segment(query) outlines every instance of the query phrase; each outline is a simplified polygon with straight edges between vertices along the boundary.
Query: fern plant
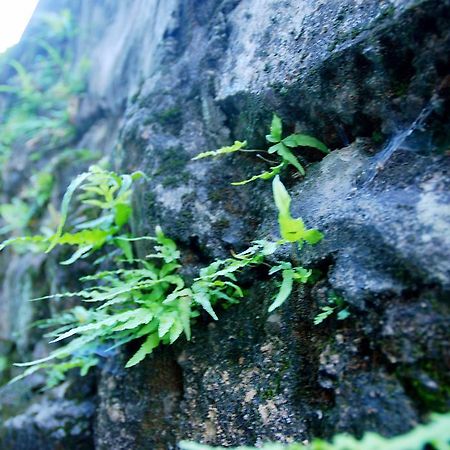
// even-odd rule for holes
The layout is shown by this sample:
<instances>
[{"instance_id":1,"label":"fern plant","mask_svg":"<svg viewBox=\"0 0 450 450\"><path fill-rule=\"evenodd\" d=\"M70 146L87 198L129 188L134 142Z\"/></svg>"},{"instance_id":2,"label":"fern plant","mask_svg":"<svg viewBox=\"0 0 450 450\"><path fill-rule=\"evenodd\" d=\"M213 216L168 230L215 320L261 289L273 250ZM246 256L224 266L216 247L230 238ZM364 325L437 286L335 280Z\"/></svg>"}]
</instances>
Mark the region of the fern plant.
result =
<instances>
[{"instance_id":1,"label":"fern plant","mask_svg":"<svg viewBox=\"0 0 450 450\"><path fill-rule=\"evenodd\" d=\"M3 114L3 119L0 125L0 160L6 161L14 149L23 148L27 151L33 150L35 155L40 156L43 149L60 147L66 144L74 137L75 131L71 116L76 103L76 97L82 90L84 86L84 73L86 64L81 64L78 70L74 70L71 56L68 51L61 53L47 41L38 38L40 50L31 67L27 68L17 60L6 58L6 63L14 70L15 74L8 83L0 86L0 95L4 96L7 107Z\"/></svg>"},{"instance_id":2,"label":"fern plant","mask_svg":"<svg viewBox=\"0 0 450 450\"><path fill-rule=\"evenodd\" d=\"M323 239L323 234L316 229L307 229L301 218L293 218L290 211L291 198L285 187L277 175L274 179L272 185L275 204L278 210L278 220L280 232L282 239L277 245L292 244L301 249L305 242L312 245L317 243ZM293 267L290 262L283 262L271 268L268 274L272 274L281 271L282 275L282 282L278 293L273 302L269 308L270 312L282 305L290 295L292 291L294 281L306 283L313 272L302 267Z\"/></svg>"},{"instance_id":3,"label":"fern plant","mask_svg":"<svg viewBox=\"0 0 450 450\"><path fill-rule=\"evenodd\" d=\"M258 448L266 450L422 450L426 449L431 450L450 450L450 414L446 414L442 415L434 414L428 424L423 425L419 425L409 432L402 435L390 438L386 438L376 433L370 432L366 433L361 440L359 440L347 434L338 434L329 442L319 439L314 439L310 444L296 443L291 444L269 443L265 444ZM184 441L179 443L180 450L225 450L225 447L216 447ZM256 450L256 447L250 447L242 446L233 448L236 450ZM232 450L229 446L227 449Z\"/></svg>"},{"instance_id":4,"label":"fern plant","mask_svg":"<svg viewBox=\"0 0 450 450\"><path fill-rule=\"evenodd\" d=\"M9 234L15 236L19 235L24 236L29 235L33 232L39 230L46 236L53 234L47 231L52 224L52 219L57 219L57 214L50 202L53 193L55 182L53 174L60 166L69 164L76 160L77 162L98 160L98 155L94 152L84 149L67 149L57 153L40 171L32 174L29 181L15 197L13 197L9 203L0 204L0 215L3 222L0 227L0 234ZM48 212L47 216L44 215Z\"/></svg>"},{"instance_id":5,"label":"fern plant","mask_svg":"<svg viewBox=\"0 0 450 450\"><path fill-rule=\"evenodd\" d=\"M261 248L260 243L253 249L226 260L216 261L201 271L189 287L178 272L180 254L174 242L163 234L158 226L155 237L145 238L154 242L155 252L147 256L146 260L132 259L137 268L122 268L110 271L103 271L80 279L86 283L95 283L79 292L70 292L43 297L35 300L76 296L95 307L88 309L78 306L55 319L39 322L40 327L58 327L46 336L53 338L52 343L70 341L50 353L46 358L17 365L29 368L13 382L43 368L49 372L49 387L62 380L66 371L76 367L84 374L97 363L100 354L106 354L114 348L135 340L142 341L140 347L127 363L126 368L137 364L161 344L173 344L183 333L188 340L191 336L190 323L202 308L217 321L218 317L212 306L219 302L237 303L244 293L237 284L235 273L247 266L259 263L261 256L255 250Z\"/></svg>"},{"instance_id":6,"label":"fern plant","mask_svg":"<svg viewBox=\"0 0 450 450\"><path fill-rule=\"evenodd\" d=\"M0 229L0 234L3 234L12 232L25 233L30 223L42 210L47 204L50 198L53 189L54 179L50 171L44 170L34 174L31 178L31 182L23 191L20 196L14 197L10 203L0 204L0 216L2 217L4 224Z\"/></svg>"},{"instance_id":7,"label":"fern plant","mask_svg":"<svg viewBox=\"0 0 450 450\"><path fill-rule=\"evenodd\" d=\"M86 286L83 290L52 295L36 299L78 297L91 308L77 306L57 317L38 323L41 328L54 328L48 335L53 343L63 344L44 358L19 365L28 368L17 378L22 378L42 369L48 371L48 386L52 386L63 380L67 371L77 367L83 375L99 362L99 358L117 347L133 341L140 341L139 348L125 366L131 367L139 363L159 345L174 343L183 334L189 341L191 321L203 310L217 321L216 305L220 303L231 304L237 303L245 296L238 282L238 275L244 270L262 264L268 256L273 256L280 246L317 242L321 236L316 230L309 230L302 226L302 233L298 231L300 219L293 219L290 214L290 197L278 177L273 182L274 194L279 211L280 234L283 238L277 241L257 240L246 250L223 260L217 260L199 271L199 276L189 283L180 274L180 253L174 241L164 235L160 227L156 228L155 236L133 237L118 233L127 222L131 213L130 198L132 183L143 174L120 175L92 166L89 171L78 176L69 186L63 198L58 229L50 237L34 236L9 239L3 246L30 241L44 243L48 252L58 245L72 244L80 247L65 264L71 264L78 258L100 249L107 242L114 244L122 251L116 262L117 269L96 272L79 280ZM281 287L268 312L280 307L288 297L295 281L305 283L312 272L301 267L293 267L290 262L280 261L268 273L273 274L282 273ZM147 240L153 244L154 251L144 259L135 259L132 244L140 240ZM77 218L70 220L72 231L64 232L69 216L69 207L76 192L79 192Z\"/></svg>"},{"instance_id":8,"label":"fern plant","mask_svg":"<svg viewBox=\"0 0 450 450\"><path fill-rule=\"evenodd\" d=\"M306 229L304 222L301 218L293 218L290 211L291 198L285 187L278 177L280 176L276 176L273 181L272 185L275 204L278 210L278 220L281 236L286 242L297 243L300 249L305 242L311 244L315 244L323 239L323 234L315 229Z\"/></svg>"},{"instance_id":9,"label":"fern plant","mask_svg":"<svg viewBox=\"0 0 450 450\"><path fill-rule=\"evenodd\" d=\"M0 246L0 250L10 245L39 245L41 249L45 245L47 254L58 245L68 245L78 247L72 256L60 264L71 264L81 257L85 257L104 246L108 241L120 247L125 247L127 241L115 239L121 229L128 221L131 211L130 200L132 183L142 177L142 172L136 172L132 174L119 175L96 166L91 166L88 171L77 176L70 184L64 195L61 206L59 226L54 233L47 235L38 235L15 237L4 241ZM70 231L65 231L71 201L76 191L81 191L77 198L80 206L77 219L70 227Z\"/></svg>"},{"instance_id":10,"label":"fern plant","mask_svg":"<svg viewBox=\"0 0 450 450\"><path fill-rule=\"evenodd\" d=\"M305 175L304 168L291 150L302 147L314 148L328 155L329 150L321 141L311 136L305 134L295 133L291 134L284 138L282 137L283 133L281 119L274 113L270 128L270 132L266 137L267 142L271 144L266 152L278 155L280 159L277 164L273 166L268 170L253 176L249 179L231 183L234 185L244 185L259 179L267 180L271 179L280 173L282 169L289 165L294 166L301 175ZM209 157L216 157L231 153L239 152L261 152L258 150L246 150L247 141L235 141L234 145L223 147L214 151L201 152L192 160L196 160Z\"/></svg>"},{"instance_id":11,"label":"fern plant","mask_svg":"<svg viewBox=\"0 0 450 450\"><path fill-rule=\"evenodd\" d=\"M328 305L321 307L321 312L315 316L314 320L314 324L317 325L321 324L321 323L336 312L337 320L344 320L350 316L350 313L348 309L345 305L345 301L342 297L338 295L333 291L328 295Z\"/></svg>"}]
</instances>

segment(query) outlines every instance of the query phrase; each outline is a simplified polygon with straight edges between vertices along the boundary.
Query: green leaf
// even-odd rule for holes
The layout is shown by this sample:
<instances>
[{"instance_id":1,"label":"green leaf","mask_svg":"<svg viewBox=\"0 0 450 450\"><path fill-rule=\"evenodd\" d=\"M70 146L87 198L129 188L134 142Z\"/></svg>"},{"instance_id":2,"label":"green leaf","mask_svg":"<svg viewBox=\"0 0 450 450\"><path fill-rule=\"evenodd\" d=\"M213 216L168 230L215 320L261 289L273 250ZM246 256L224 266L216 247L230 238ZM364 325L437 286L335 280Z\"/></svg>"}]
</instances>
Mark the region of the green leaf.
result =
<instances>
[{"instance_id":1,"label":"green leaf","mask_svg":"<svg viewBox=\"0 0 450 450\"><path fill-rule=\"evenodd\" d=\"M280 118L275 114L274 113L272 120L270 130L270 135L267 135L266 138L269 142L277 142L281 141L282 135L282 122Z\"/></svg>"},{"instance_id":2,"label":"green leaf","mask_svg":"<svg viewBox=\"0 0 450 450\"><path fill-rule=\"evenodd\" d=\"M49 246L46 251L46 253L50 252L58 243L59 239L62 235L63 230L65 223L67 219L68 211L70 202L75 191L87 178L91 175L90 172L86 172L77 176L70 184L64 195L63 200L61 206L61 218L57 230L55 234L52 238Z\"/></svg>"},{"instance_id":3,"label":"green leaf","mask_svg":"<svg viewBox=\"0 0 450 450\"><path fill-rule=\"evenodd\" d=\"M142 178L146 178L146 175L141 171L136 171L131 174L132 181L137 181Z\"/></svg>"},{"instance_id":4,"label":"green leaf","mask_svg":"<svg viewBox=\"0 0 450 450\"><path fill-rule=\"evenodd\" d=\"M335 309L335 307L325 306L321 308L322 312L315 316L314 321L314 325L319 325L331 315L332 315Z\"/></svg>"},{"instance_id":5,"label":"green leaf","mask_svg":"<svg viewBox=\"0 0 450 450\"><path fill-rule=\"evenodd\" d=\"M273 311L284 303L292 292L294 272L291 268L286 270L283 270L282 275L282 281L280 289L275 299L268 309L268 313Z\"/></svg>"},{"instance_id":6,"label":"green leaf","mask_svg":"<svg viewBox=\"0 0 450 450\"><path fill-rule=\"evenodd\" d=\"M140 308L136 310L134 315L128 320L115 327L113 331L116 332L126 330L134 330L138 328L142 325L145 325L151 322L154 317L153 313L148 309L144 308Z\"/></svg>"},{"instance_id":7,"label":"green leaf","mask_svg":"<svg viewBox=\"0 0 450 450\"><path fill-rule=\"evenodd\" d=\"M268 152L269 154L278 153L278 151L284 147L285 147L283 143L280 142L275 145L269 147Z\"/></svg>"},{"instance_id":8,"label":"green leaf","mask_svg":"<svg viewBox=\"0 0 450 450\"><path fill-rule=\"evenodd\" d=\"M350 311L349 313L348 309L344 309L340 311L339 311L337 315L337 319L340 320L344 320L350 316Z\"/></svg>"},{"instance_id":9,"label":"green leaf","mask_svg":"<svg viewBox=\"0 0 450 450\"><path fill-rule=\"evenodd\" d=\"M254 181L260 179L267 180L272 178L279 173L284 166L285 166L285 162L282 162L282 163L276 166L270 168L270 170L257 175L253 176L249 179L238 182L232 182L231 184L235 186L245 185L246 184Z\"/></svg>"},{"instance_id":10,"label":"green leaf","mask_svg":"<svg viewBox=\"0 0 450 450\"><path fill-rule=\"evenodd\" d=\"M156 226L155 230L156 234L156 240L161 246L154 247L159 252L156 254L146 256L149 257L155 257L164 259L165 263L170 263L175 262L179 259L181 255L177 248L176 243L171 239L166 237L163 232L160 226Z\"/></svg>"},{"instance_id":11,"label":"green leaf","mask_svg":"<svg viewBox=\"0 0 450 450\"><path fill-rule=\"evenodd\" d=\"M183 332L184 328L182 323L179 317L177 317L170 329L169 334L169 339L170 339L169 343L172 344L176 341Z\"/></svg>"},{"instance_id":12,"label":"green leaf","mask_svg":"<svg viewBox=\"0 0 450 450\"><path fill-rule=\"evenodd\" d=\"M4 241L0 244L0 251L4 249L5 247L18 244L37 243L44 243L48 242L48 238L44 236L39 235L35 235L33 236L29 236L19 237L8 239Z\"/></svg>"},{"instance_id":13,"label":"green leaf","mask_svg":"<svg viewBox=\"0 0 450 450\"><path fill-rule=\"evenodd\" d=\"M292 148L301 147L310 147L315 148L326 154L330 153L329 149L328 149L324 143L317 139L311 136L303 134L292 134L281 141L287 146Z\"/></svg>"},{"instance_id":14,"label":"green leaf","mask_svg":"<svg viewBox=\"0 0 450 450\"><path fill-rule=\"evenodd\" d=\"M66 339L76 334L84 334L89 331L98 330L104 327L110 327L114 326L119 323L125 322L141 314L146 314L146 311L141 308L139 309L130 310L119 314L108 316L102 320L95 322L90 323L73 328L68 331L63 333L53 340L52 339L51 343L58 342L62 340Z\"/></svg>"},{"instance_id":15,"label":"green leaf","mask_svg":"<svg viewBox=\"0 0 450 450\"><path fill-rule=\"evenodd\" d=\"M275 266L272 266L268 273L269 275L273 275L273 274L283 270L288 270L292 269L292 265L291 263L286 261L282 261L281 263Z\"/></svg>"},{"instance_id":16,"label":"green leaf","mask_svg":"<svg viewBox=\"0 0 450 450\"><path fill-rule=\"evenodd\" d=\"M158 337L162 338L167 334L172 326L175 322L176 318L176 316L175 312L171 312L161 315L159 318Z\"/></svg>"},{"instance_id":17,"label":"green leaf","mask_svg":"<svg viewBox=\"0 0 450 450\"><path fill-rule=\"evenodd\" d=\"M275 242L264 240L253 241L260 247L260 253L264 256L269 256L275 253L279 246L277 242Z\"/></svg>"},{"instance_id":18,"label":"green leaf","mask_svg":"<svg viewBox=\"0 0 450 450\"><path fill-rule=\"evenodd\" d=\"M275 203L280 215L286 216L290 216L290 208L291 198L284 185L280 180L279 176L276 176L272 182L273 194Z\"/></svg>"},{"instance_id":19,"label":"green leaf","mask_svg":"<svg viewBox=\"0 0 450 450\"><path fill-rule=\"evenodd\" d=\"M107 239L114 230L88 229L75 233L65 233L57 239L56 243L60 245L66 244L71 245L83 245L87 246L89 245L95 248L99 248L105 243ZM52 237L49 239L53 239L53 235Z\"/></svg>"},{"instance_id":20,"label":"green leaf","mask_svg":"<svg viewBox=\"0 0 450 450\"><path fill-rule=\"evenodd\" d=\"M302 267L295 267L294 272L294 280L298 282L305 283L307 282L313 271L309 269L309 270Z\"/></svg>"},{"instance_id":21,"label":"green leaf","mask_svg":"<svg viewBox=\"0 0 450 450\"><path fill-rule=\"evenodd\" d=\"M183 330L188 341L191 339L190 321L191 315L191 307L192 301L190 297L184 297L179 299L178 305L179 319L183 327Z\"/></svg>"},{"instance_id":22,"label":"green leaf","mask_svg":"<svg viewBox=\"0 0 450 450\"><path fill-rule=\"evenodd\" d=\"M208 157L215 157L230 153L233 153L238 151L245 147L247 145L247 141L235 141L233 145L229 146L226 146L214 151L209 151L200 153L195 157L191 159L196 160L197 160Z\"/></svg>"},{"instance_id":23,"label":"green leaf","mask_svg":"<svg viewBox=\"0 0 450 450\"><path fill-rule=\"evenodd\" d=\"M322 233L315 229L306 229L303 221L299 218L295 219L291 216L290 209L291 199L289 194L277 175L272 182L273 193L276 206L279 212L278 219L280 229L280 233L283 239L289 242L297 242L301 244L304 240L310 244L314 244L320 241L323 237Z\"/></svg>"},{"instance_id":24,"label":"green leaf","mask_svg":"<svg viewBox=\"0 0 450 450\"><path fill-rule=\"evenodd\" d=\"M212 307L210 300L210 296L205 292L195 292L193 295L193 300L197 303L201 305L205 311L212 316L214 320L218 320L218 318Z\"/></svg>"},{"instance_id":25,"label":"green leaf","mask_svg":"<svg viewBox=\"0 0 450 450\"><path fill-rule=\"evenodd\" d=\"M121 249L125 256L125 257L129 263L133 263L133 251L132 246L129 240L117 237L117 238L114 239L114 243L117 247Z\"/></svg>"},{"instance_id":26,"label":"green leaf","mask_svg":"<svg viewBox=\"0 0 450 450\"><path fill-rule=\"evenodd\" d=\"M127 204L122 203L118 203L120 204L115 205L115 218L114 216L115 223L119 228L128 223L132 210L131 206Z\"/></svg>"},{"instance_id":27,"label":"green leaf","mask_svg":"<svg viewBox=\"0 0 450 450\"><path fill-rule=\"evenodd\" d=\"M303 167L293 153L281 142L273 146L269 147L268 152L271 154L276 152L280 156L282 157L284 164L288 163L292 165L303 175L306 175Z\"/></svg>"},{"instance_id":28,"label":"green leaf","mask_svg":"<svg viewBox=\"0 0 450 450\"><path fill-rule=\"evenodd\" d=\"M141 362L147 355L152 353L153 349L159 345L160 340L157 334L150 334L140 348L126 364L124 367L129 368Z\"/></svg>"},{"instance_id":29,"label":"green leaf","mask_svg":"<svg viewBox=\"0 0 450 450\"><path fill-rule=\"evenodd\" d=\"M308 230L305 230L305 231L302 236L302 240L303 239L310 244L314 245L322 240L324 236L321 232L316 229L312 229Z\"/></svg>"},{"instance_id":30,"label":"green leaf","mask_svg":"<svg viewBox=\"0 0 450 450\"><path fill-rule=\"evenodd\" d=\"M285 161L292 165L304 176L305 174L305 170L296 157L284 144L280 143L277 152L283 159Z\"/></svg>"},{"instance_id":31,"label":"green leaf","mask_svg":"<svg viewBox=\"0 0 450 450\"><path fill-rule=\"evenodd\" d=\"M192 291L188 288L177 290L176 290L171 293L167 296L163 302L163 304L169 304L174 302L180 298L193 296L192 295Z\"/></svg>"},{"instance_id":32,"label":"green leaf","mask_svg":"<svg viewBox=\"0 0 450 450\"><path fill-rule=\"evenodd\" d=\"M72 264L80 258L87 254L88 252L92 250L93 246L91 245L86 245L88 246L83 246L81 247L75 252L73 254L70 258L60 263L62 265L68 265Z\"/></svg>"},{"instance_id":33,"label":"green leaf","mask_svg":"<svg viewBox=\"0 0 450 450\"><path fill-rule=\"evenodd\" d=\"M301 219L295 219L290 216L280 214L279 219L280 233L282 238L290 242L297 242L303 240L305 232L305 225Z\"/></svg>"}]
</instances>

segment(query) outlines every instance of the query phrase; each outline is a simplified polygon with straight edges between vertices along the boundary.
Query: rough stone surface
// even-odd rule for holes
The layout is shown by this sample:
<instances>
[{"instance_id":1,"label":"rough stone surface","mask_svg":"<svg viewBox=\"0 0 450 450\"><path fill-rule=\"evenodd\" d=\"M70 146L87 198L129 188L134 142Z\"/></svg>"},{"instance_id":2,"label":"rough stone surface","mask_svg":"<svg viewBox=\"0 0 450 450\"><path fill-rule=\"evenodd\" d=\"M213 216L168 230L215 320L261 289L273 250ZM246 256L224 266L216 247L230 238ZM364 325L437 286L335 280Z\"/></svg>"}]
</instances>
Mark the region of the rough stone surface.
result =
<instances>
[{"instance_id":1,"label":"rough stone surface","mask_svg":"<svg viewBox=\"0 0 450 450\"><path fill-rule=\"evenodd\" d=\"M36 378L21 394L4 385L0 402L0 449L173 449L180 438L225 445L261 443L268 440L295 441L347 431L358 435L369 429L393 436L410 428L432 411L449 410L449 380L450 208L449 164L450 62L450 2L446 0L345 1L273 0L153 0L77 2L43 0L25 37L30 40L43 12L69 6L81 29L73 44L78 59L85 54L93 63L87 91L80 99L75 119L79 131L74 145L99 149L121 170L143 170L149 177L135 192L133 228L137 234L151 233L157 223L180 245L185 273L191 275L213 259L243 249L255 238L278 235L270 183L261 181L237 188L229 184L260 172L268 165L251 154L230 155L222 159L190 161L197 153L231 143L235 139L247 139L251 148L262 148L272 112L280 114L287 131L305 131L323 139L333 152L324 158L309 149L300 155L308 170L304 180L289 169L282 177L293 197L292 212L326 234L321 244L301 250L301 263L316 270L316 282L297 288L284 306L269 316L266 310L277 288L264 269L244 274L243 283L249 294L240 305L221 311L218 323L201 316L193 328L193 341L161 349L137 367L125 370L122 365L133 348L123 348L97 371L97 382L74 396L70 393L85 382L72 378L65 392L36 394L43 381ZM25 302L31 293L71 286L72 280L54 267L54 261L3 258L0 304L0 352L11 361L47 352L36 333L26 331L30 323L45 312ZM331 294L342 296L351 316L339 321L335 314L316 327L312 322ZM19 156L5 176L8 196L18 190L28 169L26 155ZM83 167L81 163L57 172L61 193L73 173ZM25 61L32 56L32 46L14 50ZM21 310L19 322L12 319L16 310Z\"/></svg>"},{"instance_id":2,"label":"rough stone surface","mask_svg":"<svg viewBox=\"0 0 450 450\"><path fill-rule=\"evenodd\" d=\"M1 402L0 407L0 419L2 420L0 430L0 449L32 450L68 448L76 450L88 450L93 448L93 424L95 405L90 399L91 395L92 383L84 382L84 386L77 385L74 392L67 383L49 393L38 393L43 381L34 376L25 382L21 381L14 384L0 387Z\"/></svg>"}]
</instances>

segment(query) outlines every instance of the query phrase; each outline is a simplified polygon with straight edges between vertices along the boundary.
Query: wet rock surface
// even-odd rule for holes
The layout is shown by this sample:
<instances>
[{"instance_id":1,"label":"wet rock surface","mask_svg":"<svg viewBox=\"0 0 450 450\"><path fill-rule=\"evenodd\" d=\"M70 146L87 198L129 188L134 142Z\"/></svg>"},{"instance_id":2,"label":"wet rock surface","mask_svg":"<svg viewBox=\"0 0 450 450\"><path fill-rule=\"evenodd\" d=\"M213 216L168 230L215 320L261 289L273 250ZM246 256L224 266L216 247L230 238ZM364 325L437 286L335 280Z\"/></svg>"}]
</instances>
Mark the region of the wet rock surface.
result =
<instances>
[{"instance_id":1,"label":"wet rock surface","mask_svg":"<svg viewBox=\"0 0 450 450\"><path fill-rule=\"evenodd\" d=\"M450 267L449 111L450 1L356 1L328 2L265 0L154 1L151 7L144 1L130 0L126 6L107 0L95 4L83 2L72 10L80 20L80 34L76 41L77 55L85 54L96 61L87 93L79 108L80 146L100 149L122 170L143 170L149 178L135 192L133 226L136 235L151 233L158 223L179 245L188 276L213 259L246 248L252 239L278 235L270 183L261 181L237 188L229 184L265 170L267 164L250 154L231 155L221 159L191 161L197 153L247 138L250 148L262 148L272 112L277 111L288 131L308 132L324 140L333 151L323 159L309 150L300 155L308 170L304 180L289 170L283 178L293 198L293 214L326 234L321 244L301 250L301 262L317 272L316 283L297 288L285 305L273 315L266 312L277 287L263 269L244 274L245 301L220 313L220 320L214 323L204 316L197 318L192 341L159 350L136 368L123 369L123 362L134 349L124 348L98 370L96 385L78 398L36 394L32 388L19 400L7 395L1 398L0 449L173 449L180 438L225 445L252 444L272 440L291 442L347 431L357 434L369 429L388 435L403 433L431 412L449 410L450 369L448 362ZM39 354L38 335L22 332L38 313L19 296L18 289L46 290L47 286L33 285L40 261L12 261L8 273L5 266L0 304L0 350L12 358ZM317 327L312 321L333 294L341 297L351 315L343 321L334 314ZM24 309L19 323L12 324L11 313L18 305ZM71 285L60 274L57 285ZM61 190L67 184L61 173ZM47 0L41 8L53 8Z\"/></svg>"}]
</instances>

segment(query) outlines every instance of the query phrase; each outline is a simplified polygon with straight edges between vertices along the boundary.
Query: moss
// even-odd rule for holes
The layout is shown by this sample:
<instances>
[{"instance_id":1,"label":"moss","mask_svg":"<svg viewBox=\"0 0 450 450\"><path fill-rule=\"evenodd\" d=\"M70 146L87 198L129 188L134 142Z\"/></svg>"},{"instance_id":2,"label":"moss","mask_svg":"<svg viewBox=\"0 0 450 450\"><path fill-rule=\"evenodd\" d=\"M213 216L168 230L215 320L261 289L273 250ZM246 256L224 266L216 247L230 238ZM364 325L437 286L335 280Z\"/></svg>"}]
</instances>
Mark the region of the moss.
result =
<instances>
[{"instance_id":1,"label":"moss","mask_svg":"<svg viewBox=\"0 0 450 450\"><path fill-rule=\"evenodd\" d=\"M329 44L328 49L327 47L328 52L332 52L336 47L337 46L337 42L336 40L334 41L333 42Z\"/></svg>"},{"instance_id":2,"label":"moss","mask_svg":"<svg viewBox=\"0 0 450 450\"><path fill-rule=\"evenodd\" d=\"M221 229L228 228L230 225L230 221L226 218L220 218L222 219L218 219L214 224L215 227L219 229Z\"/></svg>"},{"instance_id":3,"label":"moss","mask_svg":"<svg viewBox=\"0 0 450 450\"><path fill-rule=\"evenodd\" d=\"M208 200L215 203L218 202L222 201L228 198L227 192L229 188L224 188L226 189L220 189L214 190L208 193Z\"/></svg>"},{"instance_id":4,"label":"moss","mask_svg":"<svg viewBox=\"0 0 450 450\"><path fill-rule=\"evenodd\" d=\"M272 83L271 86L275 92L281 96L286 97L290 94L290 92L288 88L284 85L281 83Z\"/></svg>"},{"instance_id":5,"label":"moss","mask_svg":"<svg viewBox=\"0 0 450 450\"><path fill-rule=\"evenodd\" d=\"M178 106L174 106L156 114L155 115L156 120L163 125L167 125L177 123L179 123L182 117L182 112L180 107Z\"/></svg>"},{"instance_id":6,"label":"moss","mask_svg":"<svg viewBox=\"0 0 450 450\"><path fill-rule=\"evenodd\" d=\"M182 211L179 217L180 218L180 222L183 223L190 222L194 220L194 215L192 211L186 209Z\"/></svg>"},{"instance_id":7,"label":"moss","mask_svg":"<svg viewBox=\"0 0 450 450\"><path fill-rule=\"evenodd\" d=\"M422 408L429 412L439 412L443 413L448 411L450 406L450 381L441 368L437 367L432 361L428 361L422 363L420 368L400 368L397 372L399 378L403 380L406 389L410 391L410 395L415 399ZM428 383L418 378L419 376L427 379Z\"/></svg>"},{"instance_id":8,"label":"moss","mask_svg":"<svg viewBox=\"0 0 450 450\"><path fill-rule=\"evenodd\" d=\"M130 99L131 104L135 104L137 101L139 97L139 92L137 92L133 94Z\"/></svg>"},{"instance_id":9,"label":"moss","mask_svg":"<svg viewBox=\"0 0 450 450\"><path fill-rule=\"evenodd\" d=\"M394 83L393 82L392 89L393 95L396 97L401 97L408 93L409 83L404 81L399 81Z\"/></svg>"},{"instance_id":10,"label":"moss","mask_svg":"<svg viewBox=\"0 0 450 450\"><path fill-rule=\"evenodd\" d=\"M380 144L383 142L384 138L382 133L378 131L374 131L372 134L371 138L374 143L376 144Z\"/></svg>"},{"instance_id":11,"label":"moss","mask_svg":"<svg viewBox=\"0 0 450 450\"><path fill-rule=\"evenodd\" d=\"M275 392L270 388L262 392L261 397L261 398L265 400L269 400L275 397Z\"/></svg>"},{"instance_id":12,"label":"moss","mask_svg":"<svg viewBox=\"0 0 450 450\"><path fill-rule=\"evenodd\" d=\"M365 29L363 28L355 28L350 32L351 39L354 39L360 35Z\"/></svg>"},{"instance_id":13,"label":"moss","mask_svg":"<svg viewBox=\"0 0 450 450\"><path fill-rule=\"evenodd\" d=\"M156 176L164 176L167 178L183 178L184 181L188 177L188 173L184 171L184 169L190 159L188 154L184 150L182 147L169 147L162 152L158 162L158 168L154 174ZM171 184L169 180L169 185Z\"/></svg>"},{"instance_id":14,"label":"moss","mask_svg":"<svg viewBox=\"0 0 450 450\"><path fill-rule=\"evenodd\" d=\"M443 413L448 411L450 400L450 386L441 386L437 389L432 391L417 380L412 380L412 386L414 387L416 395L417 395L421 403L425 406L428 411L439 412Z\"/></svg>"},{"instance_id":15,"label":"moss","mask_svg":"<svg viewBox=\"0 0 450 450\"><path fill-rule=\"evenodd\" d=\"M189 160L188 154L180 147L170 147L163 152L159 161L158 168L154 174L154 176L159 176L163 177L161 184L165 187L174 187L185 184L189 181L189 172L184 170Z\"/></svg>"},{"instance_id":16,"label":"moss","mask_svg":"<svg viewBox=\"0 0 450 450\"><path fill-rule=\"evenodd\" d=\"M189 180L189 173L185 171L181 172L183 173L172 174L172 175L165 176L161 183L163 187L176 187L182 185L186 185Z\"/></svg>"},{"instance_id":17,"label":"moss","mask_svg":"<svg viewBox=\"0 0 450 450\"><path fill-rule=\"evenodd\" d=\"M175 135L178 135L182 127L182 111L180 107L174 106L155 113L145 119L143 123L144 125L148 125L156 123L160 125Z\"/></svg>"},{"instance_id":18,"label":"moss","mask_svg":"<svg viewBox=\"0 0 450 450\"><path fill-rule=\"evenodd\" d=\"M390 5L384 9L381 13L380 18L385 18L392 17L394 14L396 10L394 5Z\"/></svg>"},{"instance_id":19,"label":"moss","mask_svg":"<svg viewBox=\"0 0 450 450\"><path fill-rule=\"evenodd\" d=\"M282 384L283 378L285 374L291 366L291 363L288 361L286 361L281 364L281 367L277 371L271 380L270 385L267 389L264 389L261 393L261 398L265 400L269 400L282 393L283 389L282 388Z\"/></svg>"}]
</instances>

